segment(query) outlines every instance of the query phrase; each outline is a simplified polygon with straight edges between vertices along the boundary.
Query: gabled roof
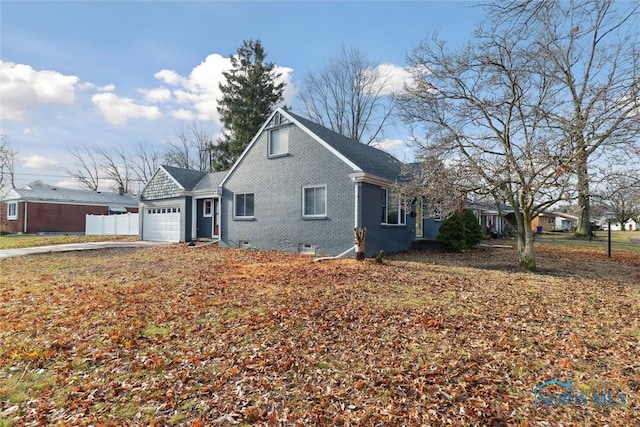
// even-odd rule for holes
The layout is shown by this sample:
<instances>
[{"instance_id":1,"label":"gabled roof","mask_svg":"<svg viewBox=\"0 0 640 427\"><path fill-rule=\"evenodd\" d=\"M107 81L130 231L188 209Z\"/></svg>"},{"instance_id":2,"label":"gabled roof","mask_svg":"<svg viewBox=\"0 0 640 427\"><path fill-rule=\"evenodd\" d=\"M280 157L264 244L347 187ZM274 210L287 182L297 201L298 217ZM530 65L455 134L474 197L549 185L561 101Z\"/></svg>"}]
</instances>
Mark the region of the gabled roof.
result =
<instances>
[{"instance_id":1,"label":"gabled roof","mask_svg":"<svg viewBox=\"0 0 640 427\"><path fill-rule=\"evenodd\" d=\"M268 118L247 146L221 183L225 182L255 143L259 137L276 114L280 114L299 127L353 169L354 174L350 176L355 179L369 179L373 182L381 180L389 182L393 182L399 179L403 163L391 155L374 147L363 144L346 137L325 127L284 109L278 108Z\"/></svg>"},{"instance_id":2,"label":"gabled roof","mask_svg":"<svg viewBox=\"0 0 640 427\"><path fill-rule=\"evenodd\" d=\"M166 165L161 165L161 169L162 168L175 180L177 184L181 186L184 190L189 191L193 190L196 185L207 175L207 173L189 169L185 169Z\"/></svg>"},{"instance_id":3,"label":"gabled roof","mask_svg":"<svg viewBox=\"0 0 640 427\"><path fill-rule=\"evenodd\" d=\"M219 187L223 179L227 175L228 171L222 171L218 172L214 172L206 174L198 183L193 189L194 192L203 191L210 191L211 189L215 189Z\"/></svg>"},{"instance_id":4,"label":"gabled roof","mask_svg":"<svg viewBox=\"0 0 640 427\"><path fill-rule=\"evenodd\" d=\"M87 190L73 189L48 185L40 181L35 181L23 187L13 189L5 198L5 200L39 201L68 203L104 205L120 205L134 207L138 207L138 199L129 194L121 195L117 193L107 192L99 192Z\"/></svg>"},{"instance_id":5,"label":"gabled roof","mask_svg":"<svg viewBox=\"0 0 640 427\"><path fill-rule=\"evenodd\" d=\"M561 217L566 219L578 221L578 217L574 215L569 214L564 212L554 212L554 215L558 217Z\"/></svg>"},{"instance_id":6,"label":"gabled roof","mask_svg":"<svg viewBox=\"0 0 640 427\"><path fill-rule=\"evenodd\" d=\"M294 121L314 134L358 167L358 169L366 174L373 175L391 181L397 180L400 174L403 163L390 154L376 148L353 140L296 114L283 110L278 110L282 114L289 115Z\"/></svg>"}]
</instances>

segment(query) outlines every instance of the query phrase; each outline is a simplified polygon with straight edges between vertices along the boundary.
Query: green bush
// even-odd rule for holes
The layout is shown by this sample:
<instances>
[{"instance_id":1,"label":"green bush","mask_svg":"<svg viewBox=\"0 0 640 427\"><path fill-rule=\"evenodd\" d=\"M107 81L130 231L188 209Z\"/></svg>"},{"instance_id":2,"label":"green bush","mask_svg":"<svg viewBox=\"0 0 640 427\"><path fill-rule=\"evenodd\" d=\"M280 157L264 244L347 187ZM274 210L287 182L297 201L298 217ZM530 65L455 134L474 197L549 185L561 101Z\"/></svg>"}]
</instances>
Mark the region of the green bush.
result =
<instances>
[{"instance_id":1,"label":"green bush","mask_svg":"<svg viewBox=\"0 0 640 427\"><path fill-rule=\"evenodd\" d=\"M440 226L439 232L437 239L443 246L446 250L459 251L466 249L467 247L465 236L465 229L464 224L461 218L457 213L453 213L443 220Z\"/></svg>"},{"instance_id":2,"label":"green bush","mask_svg":"<svg viewBox=\"0 0 640 427\"><path fill-rule=\"evenodd\" d=\"M465 239L467 247L471 247L477 245L482 241L483 233L482 228L477 218L472 211L466 210L463 214L461 219L464 225L465 233Z\"/></svg>"}]
</instances>

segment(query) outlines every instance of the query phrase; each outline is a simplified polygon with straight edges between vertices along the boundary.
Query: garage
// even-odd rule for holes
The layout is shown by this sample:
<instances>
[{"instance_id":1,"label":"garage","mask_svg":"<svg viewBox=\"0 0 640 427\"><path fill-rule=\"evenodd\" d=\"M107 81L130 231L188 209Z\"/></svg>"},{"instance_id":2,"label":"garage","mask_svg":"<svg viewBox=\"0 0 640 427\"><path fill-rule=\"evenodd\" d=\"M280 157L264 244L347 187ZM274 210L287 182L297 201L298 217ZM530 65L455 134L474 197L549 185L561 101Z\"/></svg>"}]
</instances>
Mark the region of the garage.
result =
<instances>
[{"instance_id":1,"label":"garage","mask_svg":"<svg viewBox=\"0 0 640 427\"><path fill-rule=\"evenodd\" d=\"M148 208L144 208L143 219L143 240L151 241L180 242L180 207L176 207Z\"/></svg>"}]
</instances>

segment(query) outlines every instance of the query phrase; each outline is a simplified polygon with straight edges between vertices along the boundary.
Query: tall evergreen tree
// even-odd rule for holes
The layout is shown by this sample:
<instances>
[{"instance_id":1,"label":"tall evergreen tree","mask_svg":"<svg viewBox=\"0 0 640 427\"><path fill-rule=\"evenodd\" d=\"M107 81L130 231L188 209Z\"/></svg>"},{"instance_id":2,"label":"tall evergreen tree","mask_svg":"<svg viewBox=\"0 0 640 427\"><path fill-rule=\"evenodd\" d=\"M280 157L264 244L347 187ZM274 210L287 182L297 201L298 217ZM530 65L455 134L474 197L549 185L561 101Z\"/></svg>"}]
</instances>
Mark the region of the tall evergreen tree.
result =
<instances>
[{"instance_id":1,"label":"tall evergreen tree","mask_svg":"<svg viewBox=\"0 0 640 427\"><path fill-rule=\"evenodd\" d=\"M281 75L275 71L275 64L265 62L266 54L260 40L245 40L237 50L237 54L231 57L231 70L223 73L226 80L218 85L222 93L222 98L218 100L218 111L224 128L224 133L212 150L212 169L217 170L225 170L233 164L277 105L283 99L282 95L285 86L284 82L276 83Z\"/></svg>"}]
</instances>

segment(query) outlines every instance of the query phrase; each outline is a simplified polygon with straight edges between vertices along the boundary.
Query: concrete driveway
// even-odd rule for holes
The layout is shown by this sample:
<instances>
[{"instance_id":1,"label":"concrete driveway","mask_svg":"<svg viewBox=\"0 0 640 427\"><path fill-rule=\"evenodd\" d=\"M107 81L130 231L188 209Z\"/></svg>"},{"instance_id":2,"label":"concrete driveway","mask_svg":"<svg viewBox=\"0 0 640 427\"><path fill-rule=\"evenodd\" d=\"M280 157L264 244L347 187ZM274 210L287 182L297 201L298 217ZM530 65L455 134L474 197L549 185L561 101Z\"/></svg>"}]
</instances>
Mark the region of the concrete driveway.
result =
<instances>
[{"instance_id":1,"label":"concrete driveway","mask_svg":"<svg viewBox=\"0 0 640 427\"><path fill-rule=\"evenodd\" d=\"M0 259L5 258L28 255L58 252L81 251L88 250L114 248L125 248L148 247L170 244L165 242L134 241L132 242L94 242L67 244L53 245L13 249L6 249L0 250Z\"/></svg>"}]
</instances>

